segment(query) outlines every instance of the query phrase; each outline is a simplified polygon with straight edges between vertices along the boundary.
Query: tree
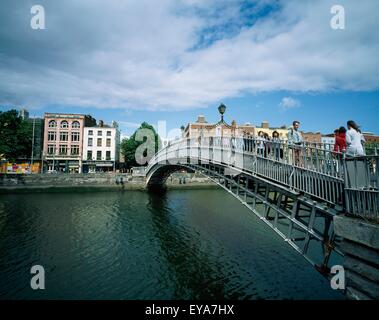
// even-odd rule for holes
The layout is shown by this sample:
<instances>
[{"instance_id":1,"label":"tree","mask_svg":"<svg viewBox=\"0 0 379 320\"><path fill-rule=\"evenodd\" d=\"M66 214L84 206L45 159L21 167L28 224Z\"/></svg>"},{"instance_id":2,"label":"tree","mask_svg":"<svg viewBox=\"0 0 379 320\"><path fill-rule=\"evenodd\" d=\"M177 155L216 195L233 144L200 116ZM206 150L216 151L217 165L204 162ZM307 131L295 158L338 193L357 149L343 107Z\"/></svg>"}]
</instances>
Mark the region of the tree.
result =
<instances>
[{"instance_id":1,"label":"tree","mask_svg":"<svg viewBox=\"0 0 379 320\"><path fill-rule=\"evenodd\" d=\"M31 154L32 144L32 135L31 128L28 123L28 122L22 119L17 110L8 110L10 111L0 112L0 153L1 157L6 159L12 162L17 159L24 158L29 158Z\"/></svg>"},{"instance_id":2,"label":"tree","mask_svg":"<svg viewBox=\"0 0 379 320\"><path fill-rule=\"evenodd\" d=\"M143 121L139 129L137 129L129 139L123 139L121 143L121 151L125 159L125 164L127 168L135 166L139 166L136 159L136 152L137 148L143 144L147 147L151 149L156 153L160 149L161 145L161 141L153 126ZM143 137L144 136L143 129L148 129L154 136L154 140L151 145L147 144L148 140L146 136L144 138L142 142L137 140L139 130ZM146 157L146 150L144 154Z\"/></svg>"},{"instance_id":3,"label":"tree","mask_svg":"<svg viewBox=\"0 0 379 320\"><path fill-rule=\"evenodd\" d=\"M366 154L369 155L373 155L375 154L375 150L378 150L379 148L379 143L373 142L367 142L365 145Z\"/></svg>"}]
</instances>

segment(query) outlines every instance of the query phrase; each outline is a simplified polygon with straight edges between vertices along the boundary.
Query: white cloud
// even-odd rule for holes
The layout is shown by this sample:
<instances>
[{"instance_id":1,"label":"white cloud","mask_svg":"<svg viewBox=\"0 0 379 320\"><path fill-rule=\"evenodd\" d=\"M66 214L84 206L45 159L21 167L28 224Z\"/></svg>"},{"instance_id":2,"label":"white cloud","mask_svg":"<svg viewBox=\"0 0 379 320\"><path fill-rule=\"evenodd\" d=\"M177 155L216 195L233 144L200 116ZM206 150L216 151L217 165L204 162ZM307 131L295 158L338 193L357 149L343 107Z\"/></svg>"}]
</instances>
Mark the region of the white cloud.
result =
<instances>
[{"instance_id":1,"label":"white cloud","mask_svg":"<svg viewBox=\"0 0 379 320\"><path fill-rule=\"evenodd\" d=\"M284 97L279 104L280 107L284 110L286 110L300 107L301 106L301 102L298 100L291 97Z\"/></svg>"},{"instance_id":2,"label":"white cloud","mask_svg":"<svg viewBox=\"0 0 379 320\"><path fill-rule=\"evenodd\" d=\"M102 0L84 1L46 2L46 31L29 31L29 11L15 1L5 0L10 9L0 11L0 20L5 27L0 28L0 104L24 105L29 107L53 104L102 108L118 108L158 110L166 109L175 110L199 107L248 92L254 93L281 90L301 92L318 92L334 90L375 90L379 88L379 29L379 12L376 1L364 0L360 1L348 0L341 1L347 13L345 30L332 30L329 23L331 18L330 9L335 1L323 0L315 2L291 0L282 1L266 0L257 2L261 4L279 3L280 10L258 20L253 24L228 32L228 26L236 24L240 19L239 1L160 0L158 5L152 0L107 1L106 7ZM196 48L199 43L199 35L203 35L205 39L217 39ZM258 8L252 6L253 13Z\"/></svg>"}]
</instances>

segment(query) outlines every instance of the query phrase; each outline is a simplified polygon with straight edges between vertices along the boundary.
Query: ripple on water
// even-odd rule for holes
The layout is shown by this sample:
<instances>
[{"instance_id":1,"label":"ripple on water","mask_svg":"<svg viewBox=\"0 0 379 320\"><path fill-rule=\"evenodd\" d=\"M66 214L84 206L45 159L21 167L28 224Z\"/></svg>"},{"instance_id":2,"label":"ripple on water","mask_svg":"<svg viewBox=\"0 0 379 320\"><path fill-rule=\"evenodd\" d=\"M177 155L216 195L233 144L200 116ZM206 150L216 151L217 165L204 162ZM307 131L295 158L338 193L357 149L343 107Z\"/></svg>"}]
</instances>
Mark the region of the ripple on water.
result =
<instances>
[{"instance_id":1,"label":"ripple on water","mask_svg":"<svg viewBox=\"0 0 379 320\"><path fill-rule=\"evenodd\" d=\"M20 299L58 298L73 299L292 299L338 299L342 296L331 290L326 281L322 278L292 249L234 199L220 190L171 191L162 196L152 195L144 192L29 195L0 196L0 272L1 276L0 297ZM28 288L30 277L30 268L34 263L45 266L48 288L44 294L32 292Z\"/></svg>"}]
</instances>

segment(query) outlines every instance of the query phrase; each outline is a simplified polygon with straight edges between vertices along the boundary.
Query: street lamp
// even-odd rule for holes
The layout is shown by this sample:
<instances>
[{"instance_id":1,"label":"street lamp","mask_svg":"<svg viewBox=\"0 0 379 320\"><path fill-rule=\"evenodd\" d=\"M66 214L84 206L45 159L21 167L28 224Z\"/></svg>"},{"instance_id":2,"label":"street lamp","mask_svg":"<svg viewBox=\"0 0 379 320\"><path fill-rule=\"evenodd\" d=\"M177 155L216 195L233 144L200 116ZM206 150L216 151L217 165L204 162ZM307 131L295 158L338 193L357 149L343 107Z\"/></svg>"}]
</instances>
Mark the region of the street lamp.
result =
<instances>
[{"instance_id":1,"label":"street lamp","mask_svg":"<svg viewBox=\"0 0 379 320\"><path fill-rule=\"evenodd\" d=\"M221 116L221 122L224 122L224 120L223 116L226 110L226 107L222 102L218 108L218 110Z\"/></svg>"}]
</instances>

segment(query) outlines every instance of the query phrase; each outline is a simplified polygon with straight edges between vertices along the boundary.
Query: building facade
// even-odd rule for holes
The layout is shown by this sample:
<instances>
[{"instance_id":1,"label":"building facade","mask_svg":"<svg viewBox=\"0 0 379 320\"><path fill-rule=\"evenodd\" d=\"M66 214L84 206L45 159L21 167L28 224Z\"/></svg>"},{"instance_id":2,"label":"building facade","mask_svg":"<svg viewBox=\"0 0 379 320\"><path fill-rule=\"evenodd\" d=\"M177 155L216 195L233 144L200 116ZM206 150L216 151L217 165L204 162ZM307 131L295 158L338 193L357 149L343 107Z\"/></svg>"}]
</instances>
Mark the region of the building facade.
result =
<instances>
[{"instance_id":1,"label":"building facade","mask_svg":"<svg viewBox=\"0 0 379 320\"><path fill-rule=\"evenodd\" d=\"M312 144L319 145L322 143L322 134L319 132L302 132L302 134L304 141L305 141Z\"/></svg>"},{"instance_id":2,"label":"building facade","mask_svg":"<svg viewBox=\"0 0 379 320\"><path fill-rule=\"evenodd\" d=\"M333 134L323 134L321 138L321 142L324 149L329 150L334 150L335 140L335 135Z\"/></svg>"},{"instance_id":3,"label":"building facade","mask_svg":"<svg viewBox=\"0 0 379 320\"><path fill-rule=\"evenodd\" d=\"M99 125L92 127L84 127L83 154L83 173L94 172L114 171L119 163L120 157L120 132L117 123L113 122L111 126L103 124L103 121L99 121Z\"/></svg>"},{"instance_id":4,"label":"building facade","mask_svg":"<svg viewBox=\"0 0 379 320\"><path fill-rule=\"evenodd\" d=\"M190 123L184 128L183 133L183 138L196 138L198 139L203 138L214 137L247 136L254 136L255 132L255 127L249 124L242 125L238 125L234 119L230 125L222 120L220 122L213 124L208 123L203 115L200 115L195 123Z\"/></svg>"},{"instance_id":5,"label":"building facade","mask_svg":"<svg viewBox=\"0 0 379 320\"><path fill-rule=\"evenodd\" d=\"M288 128L284 125L280 127L270 127L269 122L265 121L262 121L260 128L258 125L255 129L257 136L260 131L261 131L269 136L270 140L273 136L273 133L276 132L279 134L279 139L283 141L287 141L288 139Z\"/></svg>"},{"instance_id":6,"label":"building facade","mask_svg":"<svg viewBox=\"0 0 379 320\"><path fill-rule=\"evenodd\" d=\"M368 143L379 144L379 136L374 134L375 133L363 132L364 138L365 136L366 143Z\"/></svg>"},{"instance_id":7,"label":"building facade","mask_svg":"<svg viewBox=\"0 0 379 320\"><path fill-rule=\"evenodd\" d=\"M43 154L43 158L46 162L46 172L53 172L78 173L82 172L83 141L84 127L96 126L96 120L88 115L71 114L49 113L45 113L44 133Z\"/></svg>"}]
</instances>

